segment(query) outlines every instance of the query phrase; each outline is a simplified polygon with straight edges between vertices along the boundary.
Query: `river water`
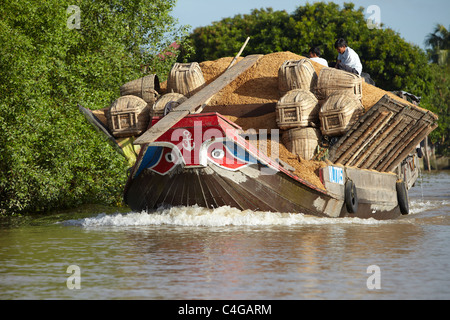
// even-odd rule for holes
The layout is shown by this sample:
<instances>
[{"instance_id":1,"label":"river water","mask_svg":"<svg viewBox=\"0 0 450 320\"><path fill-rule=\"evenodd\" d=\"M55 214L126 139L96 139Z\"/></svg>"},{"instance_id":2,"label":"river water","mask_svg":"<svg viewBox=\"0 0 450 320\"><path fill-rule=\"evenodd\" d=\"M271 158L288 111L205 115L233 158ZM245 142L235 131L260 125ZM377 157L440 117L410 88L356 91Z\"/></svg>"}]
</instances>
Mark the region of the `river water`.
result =
<instances>
[{"instance_id":1,"label":"river water","mask_svg":"<svg viewBox=\"0 0 450 320\"><path fill-rule=\"evenodd\" d=\"M45 217L29 219L24 223L0 227L0 299L215 299L259 300L304 299L450 299L450 171L422 173L415 187L410 190L411 214L394 221L361 220L352 218L337 219L316 218L298 214L241 211L226 207L212 210L195 207L160 210L154 213L121 211L93 206Z\"/></svg>"}]
</instances>

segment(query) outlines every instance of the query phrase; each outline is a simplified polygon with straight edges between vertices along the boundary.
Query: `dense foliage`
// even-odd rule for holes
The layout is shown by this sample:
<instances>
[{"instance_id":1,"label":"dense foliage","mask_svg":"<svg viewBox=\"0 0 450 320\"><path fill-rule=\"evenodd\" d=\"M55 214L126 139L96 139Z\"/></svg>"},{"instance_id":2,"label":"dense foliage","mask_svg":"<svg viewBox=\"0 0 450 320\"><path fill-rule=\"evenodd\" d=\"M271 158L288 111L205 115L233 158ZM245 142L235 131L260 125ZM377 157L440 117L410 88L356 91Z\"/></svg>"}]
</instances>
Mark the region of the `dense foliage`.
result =
<instances>
[{"instance_id":1,"label":"dense foliage","mask_svg":"<svg viewBox=\"0 0 450 320\"><path fill-rule=\"evenodd\" d=\"M431 93L426 95L422 101L422 105L439 115L439 127L430 134L431 142L436 145L438 154L450 156L450 55L448 54L450 50L450 32L441 24L437 24L434 30L426 38L426 43L429 48L427 51L431 61L433 62L431 65L432 84Z\"/></svg>"},{"instance_id":2,"label":"dense foliage","mask_svg":"<svg viewBox=\"0 0 450 320\"><path fill-rule=\"evenodd\" d=\"M126 177L126 163L87 123L77 108L77 103L93 109L107 107L119 94L119 86L127 81L141 77L141 65L149 65L150 72L168 70L176 57L163 60L156 56L173 41L180 41L186 30L175 29L176 22L169 14L175 4L175 0L103 0L99 1L83 0L72 1L60 0L11 0L3 3L0 8L0 215L27 212L40 212L72 206L87 202L117 203L121 201L121 193ZM76 5L79 10L70 9L69 5Z\"/></svg>"},{"instance_id":3,"label":"dense foliage","mask_svg":"<svg viewBox=\"0 0 450 320\"><path fill-rule=\"evenodd\" d=\"M450 156L450 65L445 65L431 64L431 70L433 87L431 93L423 97L421 104L421 106L430 110L439 116L439 120L438 121L439 127L432 132L429 137L431 141L436 147L436 152L440 155Z\"/></svg>"},{"instance_id":4,"label":"dense foliage","mask_svg":"<svg viewBox=\"0 0 450 320\"><path fill-rule=\"evenodd\" d=\"M351 47L359 54L362 61L364 71L370 74L379 87L388 90L405 90L420 96L427 90L427 82L430 77L427 61L427 56L424 51L401 38L399 34L388 28L369 28L366 21L363 7L357 10L351 2L341 7L334 3L325 3L319 2L298 7L292 14L282 11L275 11L269 8L265 9L253 10L251 14L237 15L232 18L226 18L211 25L195 29L191 35L191 40L196 50L196 54L191 58L196 61L212 60L225 56L234 56L247 37L252 37L245 50L245 54L259 53L263 54L280 51L289 51L306 56L311 46L318 46L322 49L323 57L329 61L335 61L337 56L334 44L337 38L345 38Z\"/></svg>"},{"instance_id":5,"label":"dense foliage","mask_svg":"<svg viewBox=\"0 0 450 320\"><path fill-rule=\"evenodd\" d=\"M421 105L438 113L440 127L431 134L432 142L438 143L441 153L448 153L449 145L449 103L448 94L450 86L448 68L430 65L427 53L418 46L408 43L397 33L383 25L379 28L370 28L364 14L364 8L355 9L354 4L348 2L342 7L334 3L317 2L298 7L292 14L282 11L275 11L270 8L253 10L251 14L239 15L212 23L212 25L195 29L189 38L196 52L191 58L192 61L212 60L225 56L233 56L237 53L247 37L252 37L243 54L266 53L281 51L290 51L307 57L310 46L319 46L323 52L322 56L329 61L335 61L337 56L334 44L337 38L345 38L349 44L360 56L363 66L363 71L369 73L379 87L389 91L403 90L424 98ZM449 32L439 24L431 35L427 38L428 43L434 47L429 51L432 58L439 49L449 49Z\"/></svg>"},{"instance_id":6,"label":"dense foliage","mask_svg":"<svg viewBox=\"0 0 450 320\"><path fill-rule=\"evenodd\" d=\"M448 54L450 50L450 32L446 29L444 25L438 23L435 28L433 33L431 33L425 38L425 43L431 48L427 50L431 60L435 63L441 64L441 65L445 64L450 65L450 55Z\"/></svg>"}]
</instances>

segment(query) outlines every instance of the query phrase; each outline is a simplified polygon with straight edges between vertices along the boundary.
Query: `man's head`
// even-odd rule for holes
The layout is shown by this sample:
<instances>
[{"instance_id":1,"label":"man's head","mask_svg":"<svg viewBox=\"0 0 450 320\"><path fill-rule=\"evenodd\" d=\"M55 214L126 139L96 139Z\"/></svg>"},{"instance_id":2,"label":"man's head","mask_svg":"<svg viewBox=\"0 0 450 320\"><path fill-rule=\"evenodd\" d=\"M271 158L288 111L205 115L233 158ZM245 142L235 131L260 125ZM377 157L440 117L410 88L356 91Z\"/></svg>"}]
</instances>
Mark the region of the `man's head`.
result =
<instances>
[{"instance_id":1,"label":"man's head","mask_svg":"<svg viewBox=\"0 0 450 320\"><path fill-rule=\"evenodd\" d=\"M320 57L321 53L320 49L317 47L311 47L309 51L309 57L312 58L316 57Z\"/></svg>"},{"instance_id":2,"label":"man's head","mask_svg":"<svg viewBox=\"0 0 450 320\"><path fill-rule=\"evenodd\" d=\"M343 54L345 51L347 47L347 44L345 40L341 38L335 42L335 47L338 53Z\"/></svg>"}]
</instances>

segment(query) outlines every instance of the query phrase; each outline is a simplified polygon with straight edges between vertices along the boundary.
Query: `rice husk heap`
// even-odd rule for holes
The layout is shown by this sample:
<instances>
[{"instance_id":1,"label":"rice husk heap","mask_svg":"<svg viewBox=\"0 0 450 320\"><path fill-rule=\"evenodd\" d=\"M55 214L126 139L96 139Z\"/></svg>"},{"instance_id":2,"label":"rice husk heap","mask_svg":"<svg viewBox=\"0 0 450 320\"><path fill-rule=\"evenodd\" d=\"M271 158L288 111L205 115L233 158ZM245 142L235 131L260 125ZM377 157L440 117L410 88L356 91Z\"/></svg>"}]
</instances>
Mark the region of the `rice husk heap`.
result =
<instances>
[{"instance_id":1,"label":"rice husk heap","mask_svg":"<svg viewBox=\"0 0 450 320\"><path fill-rule=\"evenodd\" d=\"M268 54L261 57L256 64L242 74L235 80L219 92L209 101L208 105L213 106L256 104L276 103L281 97L278 88L278 72L281 65L287 60L298 60L306 58L288 51L287 51ZM327 166L327 162L321 161L305 160L290 152L286 148L282 143L279 143L279 158L290 165L295 168L294 174L320 188L325 189L318 176L318 169ZM225 117L234 122L245 130L252 129L278 129L276 122L276 113L272 112L258 117L237 118L232 116ZM226 70L234 57L225 57L212 61L199 62L205 81L206 85L212 82ZM409 102L389 92L383 90L367 83L363 81L362 88L362 104L366 111L376 104L383 96L387 94L394 99L410 104ZM323 66L311 60L311 62L318 76ZM161 90L167 87L167 83L161 83ZM236 63L243 59L241 56Z\"/></svg>"},{"instance_id":2,"label":"rice husk heap","mask_svg":"<svg viewBox=\"0 0 450 320\"><path fill-rule=\"evenodd\" d=\"M286 50L286 52L278 52L265 55L252 67L223 89L212 98L208 105L225 105L260 104L276 102L281 98L278 88L278 71L281 65L287 60L298 60L306 58ZM210 83L225 71L233 59L233 57L226 57L211 61L199 62L206 84ZM410 104L409 102L391 93L369 84L363 81L363 92L362 103L366 111L374 105L386 94L393 98ZM311 62L317 74L319 74L323 66L311 60ZM166 81L161 84L161 91L164 92L168 86ZM243 59L241 56L236 63Z\"/></svg>"}]
</instances>

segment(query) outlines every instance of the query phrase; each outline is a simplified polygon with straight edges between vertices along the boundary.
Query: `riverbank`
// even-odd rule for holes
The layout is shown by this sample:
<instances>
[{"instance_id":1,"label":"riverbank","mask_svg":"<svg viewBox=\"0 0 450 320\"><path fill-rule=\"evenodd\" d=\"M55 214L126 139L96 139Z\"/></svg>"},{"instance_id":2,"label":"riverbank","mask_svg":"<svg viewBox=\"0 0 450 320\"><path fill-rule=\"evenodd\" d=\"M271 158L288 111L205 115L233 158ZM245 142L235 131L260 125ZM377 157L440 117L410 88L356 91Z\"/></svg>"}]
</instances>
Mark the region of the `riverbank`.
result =
<instances>
[{"instance_id":1,"label":"riverbank","mask_svg":"<svg viewBox=\"0 0 450 320\"><path fill-rule=\"evenodd\" d=\"M433 170L450 170L450 157L442 156L431 156L430 159L430 169ZM419 159L419 163L421 171L422 170L428 170L428 165L427 167L426 162L424 156L423 158Z\"/></svg>"}]
</instances>

